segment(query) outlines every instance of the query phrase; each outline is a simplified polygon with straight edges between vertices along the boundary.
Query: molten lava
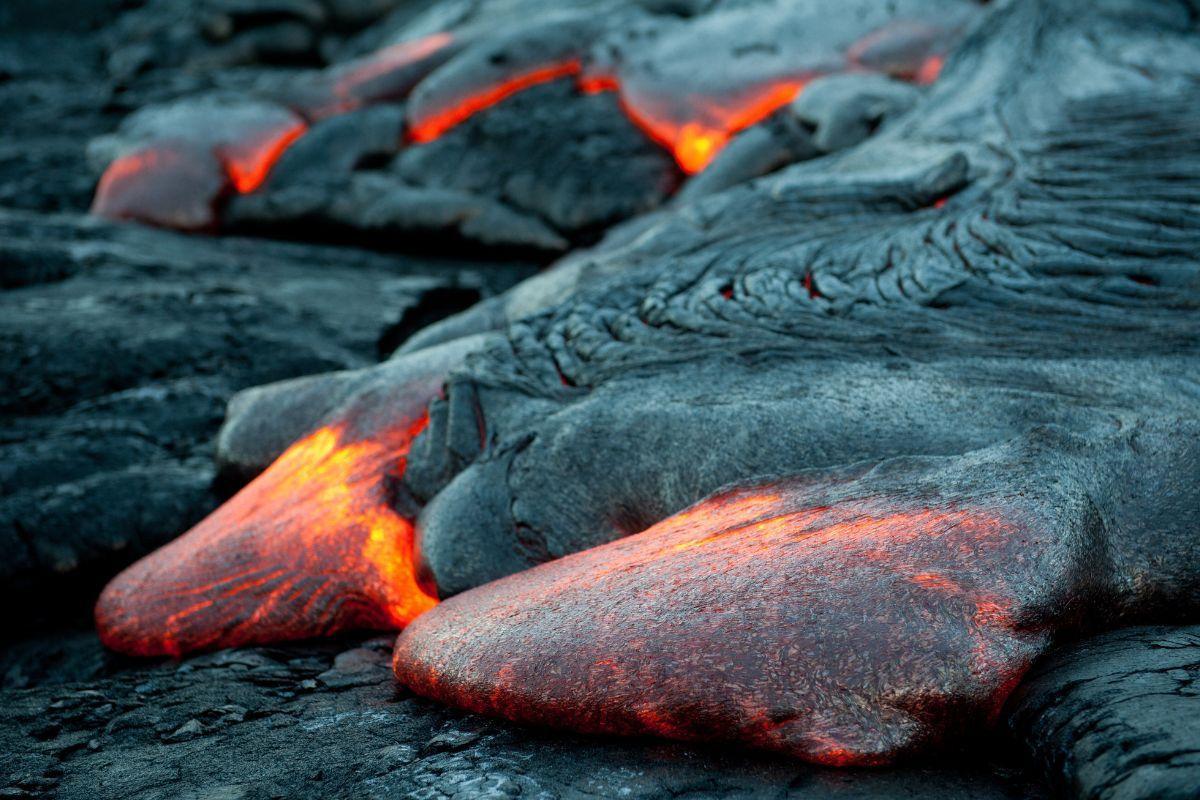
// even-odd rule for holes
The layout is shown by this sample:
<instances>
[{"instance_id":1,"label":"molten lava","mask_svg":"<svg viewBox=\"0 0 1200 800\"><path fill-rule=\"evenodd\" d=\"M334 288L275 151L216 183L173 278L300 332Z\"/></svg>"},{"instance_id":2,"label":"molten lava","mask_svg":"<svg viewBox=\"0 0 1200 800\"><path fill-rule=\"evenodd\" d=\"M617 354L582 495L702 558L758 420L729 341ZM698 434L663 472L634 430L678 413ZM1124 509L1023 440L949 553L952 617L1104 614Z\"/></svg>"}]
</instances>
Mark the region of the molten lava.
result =
<instances>
[{"instance_id":1,"label":"molten lava","mask_svg":"<svg viewBox=\"0 0 1200 800\"><path fill-rule=\"evenodd\" d=\"M256 120L241 119L227 129L210 129L189 139L168 139L150 144L112 162L101 177L92 206L92 212L113 219L131 219L183 230L208 229L216 226L216 204L229 191L248 193L258 188L286 149L306 132L307 124L289 112L279 110Z\"/></svg>"},{"instance_id":2,"label":"molten lava","mask_svg":"<svg viewBox=\"0 0 1200 800\"><path fill-rule=\"evenodd\" d=\"M362 58L308 76L282 100L300 117L279 106L262 120L230 125L212 118L198 118L134 154L114 161L101 179L93 206L94 213L187 229L214 227L217 203L228 190L246 194L259 188L282 153L307 130L306 123L378 103L405 99L419 82L466 46L451 33L443 32L382 48ZM533 86L574 75L583 92L616 91L625 115L651 139L669 149L683 173L694 174L704 169L739 131L758 123L795 99L811 79L838 70L872 70L926 85L938 78L951 30L935 22L897 21L858 39L845 50L843 63L802 64L782 62L771 73L735 80L723 88L659 82L654 73L625 75L584 71L580 57L536 62L476 81L474 86L444 88L417 108L410 103L408 136L412 142L427 143L483 110Z\"/></svg>"},{"instance_id":3,"label":"molten lava","mask_svg":"<svg viewBox=\"0 0 1200 800\"><path fill-rule=\"evenodd\" d=\"M945 62L944 57L939 55L931 55L924 60L913 78L914 82L920 85L928 85L934 83L940 75Z\"/></svg>"},{"instance_id":4,"label":"molten lava","mask_svg":"<svg viewBox=\"0 0 1200 800\"><path fill-rule=\"evenodd\" d=\"M791 78L754 89L748 89L719 101L709 98L688 97L667 99L641 95L629 90L622 91L622 106L630 119L653 140L670 149L679 167L689 175L702 171L727 144L732 135L760 122L795 99L803 89L808 78Z\"/></svg>"},{"instance_id":5,"label":"molten lava","mask_svg":"<svg viewBox=\"0 0 1200 800\"><path fill-rule=\"evenodd\" d=\"M476 712L581 731L743 742L830 765L880 765L989 718L1048 639L1048 632L1014 623L1033 542L1053 534L1036 517L1014 507L943 504L849 494L831 503L800 480L721 494L632 537L554 561L451 598L409 625L396 644L395 669L400 680L418 693Z\"/></svg>"},{"instance_id":6,"label":"molten lava","mask_svg":"<svg viewBox=\"0 0 1200 800\"><path fill-rule=\"evenodd\" d=\"M523 90L564 77L578 74L580 70L579 60L570 60L562 63L549 64L524 72L506 77L503 81L479 87L475 92L456 99L454 103L445 107L409 126L409 136L414 142L421 143L432 141L450 129L480 112Z\"/></svg>"},{"instance_id":7,"label":"molten lava","mask_svg":"<svg viewBox=\"0 0 1200 800\"><path fill-rule=\"evenodd\" d=\"M220 153L230 180L237 192L244 194L254 191L262 184L271 169L287 148L307 131L307 125L302 122L297 122L256 140L234 142L221 148Z\"/></svg>"},{"instance_id":8,"label":"molten lava","mask_svg":"<svg viewBox=\"0 0 1200 800\"><path fill-rule=\"evenodd\" d=\"M168 142L142 149L114 160L100 178L90 212L111 219L129 219L181 230L203 230L215 226L214 205L226 186L215 155L180 143Z\"/></svg>"},{"instance_id":9,"label":"molten lava","mask_svg":"<svg viewBox=\"0 0 1200 800\"><path fill-rule=\"evenodd\" d=\"M417 585L413 570L412 525L390 506L389 480L403 474L409 443L427 423L423 416L359 435L350 424L325 425L293 445L256 480L182 537L127 569L106 588L96 607L97 626L105 646L132 655L176 655L195 650L313 637L351 628L398 629L437 602Z\"/></svg>"}]
</instances>

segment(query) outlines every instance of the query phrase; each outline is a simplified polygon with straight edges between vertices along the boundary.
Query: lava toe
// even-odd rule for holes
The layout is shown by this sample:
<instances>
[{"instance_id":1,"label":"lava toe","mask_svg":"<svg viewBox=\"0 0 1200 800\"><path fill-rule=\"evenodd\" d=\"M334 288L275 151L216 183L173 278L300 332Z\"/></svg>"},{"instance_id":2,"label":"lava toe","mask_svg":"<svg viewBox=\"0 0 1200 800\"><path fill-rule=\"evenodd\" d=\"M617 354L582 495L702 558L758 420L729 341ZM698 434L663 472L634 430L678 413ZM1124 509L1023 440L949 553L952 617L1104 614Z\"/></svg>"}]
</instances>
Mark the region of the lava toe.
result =
<instances>
[{"instance_id":1,"label":"lava toe","mask_svg":"<svg viewBox=\"0 0 1200 800\"><path fill-rule=\"evenodd\" d=\"M96 620L102 641L112 649L135 655L174 655L197 650L310 637L352 628L398 629L436 602L419 587L413 565L411 506L397 496L411 441L426 425L426 407L446 372L470 350L469 343L454 342L352 375L353 393L330 413L303 392L290 399L287 391L262 392L243 404L240 429L247 442L240 451L251 452L263 426L252 424L254 415L272 413L283 420L285 429L304 435L240 493L182 537L130 567L111 582L97 603Z\"/></svg>"}]
</instances>

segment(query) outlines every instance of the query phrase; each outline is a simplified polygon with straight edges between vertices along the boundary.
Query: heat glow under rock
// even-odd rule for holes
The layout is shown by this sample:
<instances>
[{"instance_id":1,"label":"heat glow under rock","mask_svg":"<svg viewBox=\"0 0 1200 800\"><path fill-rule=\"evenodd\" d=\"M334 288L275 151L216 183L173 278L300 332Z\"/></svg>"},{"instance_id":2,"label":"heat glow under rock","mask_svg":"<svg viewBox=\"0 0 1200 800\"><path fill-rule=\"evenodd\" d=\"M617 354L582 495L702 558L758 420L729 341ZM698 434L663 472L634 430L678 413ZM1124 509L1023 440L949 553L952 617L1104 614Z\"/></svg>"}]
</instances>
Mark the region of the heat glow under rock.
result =
<instances>
[{"instance_id":1,"label":"heat glow under rock","mask_svg":"<svg viewBox=\"0 0 1200 800\"><path fill-rule=\"evenodd\" d=\"M879 765L987 723L1048 639L1046 630L1016 623L1031 542L1047 536L1046 525L1016 507L905 502L867 496L826 505L800 480L722 493L631 537L557 560L452 597L411 624L398 639L394 667L399 680L420 694L475 712L587 732L654 735L687 740L731 740L830 765Z\"/></svg>"},{"instance_id":2,"label":"heat glow under rock","mask_svg":"<svg viewBox=\"0 0 1200 800\"><path fill-rule=\"evenodd\" d=\"M244 194L258 190L283 152L306 132L309 123L377 103L401 100L417 89L409 108L408 138L417 144L434 140L467 119L525 89L554 80L573 77L582 92L615 91L626 116L651 139L670 150L683 173L694 174L704 169L737 132L755 125L795 99L811 79L836 72L868 70L927 84L936 78L959 23L944 25L900 20L852 41L833 57L823 51L743 71L732 71L715 82L687 67L706 46L705 33L680 35L684 72L666 77L628 65L602 65L578 55L565 58L524 52L515 60L455 71L452 59L470 45L449 31L387 46L359 59L301 76L272 104L245 103L232 118L220 108L204 102L176 110L146 134L141 147L110 162L99 183L91 211L106 218L131 219L179 229L211 229L217 225L218 204L230 192ZM420 85L429 76L432 86Z\"/></svg>"},{"instance_id":3,"label":"heat glow under rock","mask_svg":"<svg viewBox=\"0 0 1200 800\"><path fill-rule=\"evenodd\" d=\"M215 106L203 104L195 108L168 109L158 120L151 119L147 133L134 132L134 140L142 140L133 150L113 160L100 179L91 209L94 214L115 219L132 219L176 229L195 230L215 228L217 221L217 204L227 192L250 193L259 187L284 151L307 131L307 125L299 116L283 108L264 104L244 104L228 114L220 114Z\"/></svg>"}]
</instances>

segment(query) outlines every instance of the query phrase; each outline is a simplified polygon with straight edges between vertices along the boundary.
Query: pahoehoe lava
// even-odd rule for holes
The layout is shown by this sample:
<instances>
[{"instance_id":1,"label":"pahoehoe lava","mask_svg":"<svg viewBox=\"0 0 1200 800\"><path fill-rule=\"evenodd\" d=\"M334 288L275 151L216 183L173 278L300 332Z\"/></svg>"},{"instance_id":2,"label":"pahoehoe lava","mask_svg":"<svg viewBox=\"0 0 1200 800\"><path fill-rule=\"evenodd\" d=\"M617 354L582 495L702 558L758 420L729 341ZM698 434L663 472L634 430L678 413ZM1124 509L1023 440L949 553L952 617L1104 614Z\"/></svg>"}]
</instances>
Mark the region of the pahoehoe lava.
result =
<instances>
[{"instance_id":1,"label":"pahoehoe lava","mask_svg":"<svg viewBox=\"0 0 1200 800\"><path fill-rule=\"evenodd\" d=\"M297 226L419 238L430 233L543 255L585 243L532 279L413 335L382 365L253 389L232 402L216 451L225 474L257 477L191 532L122 573L102 595L96 618L104 643L129 654L170 654L323 635L354 628L400 630L393 670L412 691L470 711L573 730L745 743L827 765L881 765L953 746L995 725L1032 664L1057 646L1122 625L1195 622L1200 591L1198 272L1200 191L1200 6L1180 0L853 3L716 2L681 14L651 2L559 10L528 23L529 2L477 4L456 20L417 16L390 32L395 39L321 70L140 110L92 150L106 170L94 202L98 213L187 229ZM498 140L517 154L500 164L488 148ZM228 115L216 133L194 120Z\"/></svg>"}]
</instances>

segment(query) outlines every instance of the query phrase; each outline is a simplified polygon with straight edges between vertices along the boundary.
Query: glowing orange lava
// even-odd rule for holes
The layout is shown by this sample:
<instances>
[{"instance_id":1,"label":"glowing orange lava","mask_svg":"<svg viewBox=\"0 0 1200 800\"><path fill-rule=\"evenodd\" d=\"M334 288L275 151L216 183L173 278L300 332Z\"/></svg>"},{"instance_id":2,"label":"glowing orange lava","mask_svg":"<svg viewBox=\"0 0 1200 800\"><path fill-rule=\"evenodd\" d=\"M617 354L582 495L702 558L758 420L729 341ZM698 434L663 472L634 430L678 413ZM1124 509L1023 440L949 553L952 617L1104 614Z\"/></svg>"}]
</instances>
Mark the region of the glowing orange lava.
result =
<instances>
[{"instance_id":1,"label":"glowing orange lava","mask_svg":"<svg viewBox=\"0 0 1200 800\"><path fill-rule=\"evenodd\" d=\"M581 731L743 742L831 766L883 764L938 741L963 724L984 725L1049 638L1046 630L1016 625L1019 585L1032 564L1026 557L1039 540L1056 540L1056 531L1014 507L944 504L847 492L828 505L809 478L724 492L633 536L551 562L455 596L412 623L398 639L394 663L398 679L418 693L479 713Z\"/></svg>"},{"instance_id":2,"label":"glowing orange lava","mask_svg":"<svg viewBox=\"0 0 1200 800\"><path fill-rule=\"evenodd\" d=\"M453 97L414 119L410 103L408 138L415 143L428 143L476 114L527 88L573 75L581 92L616 92L625 115L651 139L669 149L682 172L694 175L707 167L736 133L756 124L795 99L809 80L823 73L796 68L796 73L772 79L760 76L755 84L715 93L692 89L649 86L634 77L632 85L619 75L583 71L580 59L545 63ZM92 211L113 218L127 218L186 229L215 228L218 201L229 189L244 194L258 189L285 150L308 130L305 123L297 119L261 121L268 126L240 132L202 128L148 145L142 152L113 161L99 183ZM403 99L427 75L454 55L463 43L448 31L389 46L310 77L286 104L312 122L372 104ZM947 31L934 24L902 20L868 34L846 48L844 69L877 71L923 84L932 83L941 73ZM220 161L219 169L213 170L210 155Z\"/></svg>"},{"instance_id":3,"label":"glowing orange lava","mask_svg":"<svg viewBox=\"0 0 1200 800\"><path fill-rule=\"evenodd\" d=\"M412 525L390 506L388 480L403 474L409 443L427 423L424 416L360 436L348 424L326 425L294 444L265 472L188 533L124 571L105 590L96 607L96 622L104 645L131 655L175 655L196 650L311 637L353 628L398 629L437 603L418 586L413 570Z\"/></svg>"},{"instance_id":4,"label":"glowing orange lava","mask_svg":"<svg viewBox=\"0 0 1200 800\"><path fill-rule=\"evenodd\" d=\"M545 65L511 77L499 83L484 87L475 93L459 99L454 105L445 108L415 124L410 125L409 136L412 141L422 143L431 141L475 114L498 103L519 92L534 86L561 78L579 74L581 64L577 59L561 63Z\"/></svg>"},{"instance_id":5,"label":"glowing orange lava","mask_svg":"<svg viewBox=\"0 0 1200 800\"><path fill-rule=\"evenodd\" d=\"M101 176L90 212L111 219L131 219L181 230L205 230L215 226L214 205L224 189L224 179L220 165L214 154L177 142L166 142L149 146L114 160Z\"/></svg>"},{"instance_id":6,"label":"glowing orange lava","mask_svg":"<svg viewBox=\"0 0 1200 800\"><path fill-rule=\"evenodd\" d=\"M307 132L307 125L293 114L282 112L279 117L238 131L218 131L218 138L200 141L168 140L151 144L112 161L101 177L93 200L92 213L112 219L131 219L183 230L211 229L216 227L216 209L221 198L230 191L248 193L258 188L287 148Z\"/></svg>"},{"instance_id":7,"label":"glowing orange lava","mask_svg":"<svg viewBox=\"0 0 1200 800\"><path fill-rule=\"evenodd\" d=\"M180 155L170 150L147 150L140 151L118 158L111 162L99 180L93 207L110 205L113 196L121 191L124 184L146 171L161 167L178 159Z\"/></svg>"},{"instance_id":8,"label":"glowing orange lava","mask_svg":"<svg viewBox=\"0 0 1200 800\"><path fill-rule=\"evenodd\" d=\"M945 61L944 57L937 55L932 55L925 59L914 78L914 82L921 85L928 85L934 83L939 76L944 65Z\"/></svg>"},{"instance_id":9,"label":"glowing orange lava","mask_svg":"<svg viewBox=\"0 0 1200 800\"><path fill-rule=\"evenodd\" d=\"M221 152L229 178L237 192L244 194L254 191L262 184L271 169L289 146L307 132L307 124L298 122L269 134L258 140L250 140L234 143L221 148Z\"/></svg>"},{"instance_id":10,"label":"glowing orange lava","mask_svg":"<svg viewBox=\"0 0 1200 800\"><path fill-rule=\"evenodd\" d=\"M665 102L660 98L644 97L626 90L614 75L589 74L581 77L577 83L584 93L618 91L624 112L647 136L670 150L680 168L689 175L702 171L725 146L733 135L760 122L798 97L807 81L803 78L786 79L719 100L702 97L681 97Z\"/></svg>"},{"instance_id":11,"label":"glowing orange lava","mask_svg":"<svg viewBox=\"0 0 1200 800\"><path fill-rule=\"evenodd\" d=\"M689 123L681 127L672 149L677 162L682 170L689 174L694 174L704 169L728 141L728 135L723 131L704 128L695 123Z\"/></svg>"}]
</instances>

